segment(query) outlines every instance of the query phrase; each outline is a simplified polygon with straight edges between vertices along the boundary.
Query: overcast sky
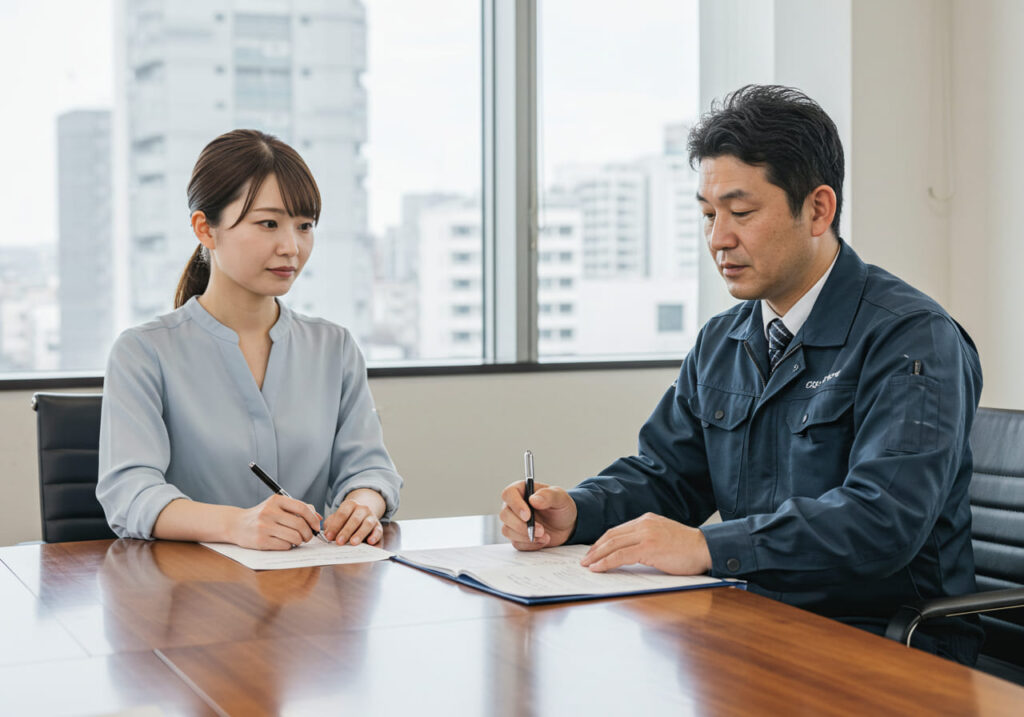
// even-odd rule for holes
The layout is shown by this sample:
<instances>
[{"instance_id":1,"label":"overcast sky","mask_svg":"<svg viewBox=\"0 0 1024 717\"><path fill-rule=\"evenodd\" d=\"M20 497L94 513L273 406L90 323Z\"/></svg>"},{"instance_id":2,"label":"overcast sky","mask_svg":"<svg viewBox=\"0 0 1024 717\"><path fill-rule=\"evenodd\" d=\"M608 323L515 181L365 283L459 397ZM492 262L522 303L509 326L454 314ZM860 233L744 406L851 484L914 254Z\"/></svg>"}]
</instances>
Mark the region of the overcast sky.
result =
<instances>
[{"instance_id":1,"label":"overcast sky","mask_svg":"<svg viewBox=\"0 0 1024 717\"><path fill-rule=\"evenodd\" d=\"M625 160L660 150L663 125L695 116L697 98L696 0L540 0L541 161L546 178L559 163ZM367 0L369 138L364 153L368 160L371 229L378 232L398 221L402 193L440 190L474 194L480 182L479 1L471 0ZM113 107L113 0L0 0L0 82L3 88L2 120L5 170L0 190L0 213L16 219L0 237L2 245L56 241L56 116L70 109Z\"/></svg>"},{"instance_id":2,"label":"overcast sky","mask_svg":"<svg viewBox=\"0 0 1024 717\"><path fill-rule=\"evenodd\" d=\"M112 0L0 0L0 85L3 89L0 114L3 142L3 175L0 181L0 216L14 218L0 237L2 244L20 244L56 241L56 116L70 108L110 108L113 98Z\"/></svg>"}]
</instances>

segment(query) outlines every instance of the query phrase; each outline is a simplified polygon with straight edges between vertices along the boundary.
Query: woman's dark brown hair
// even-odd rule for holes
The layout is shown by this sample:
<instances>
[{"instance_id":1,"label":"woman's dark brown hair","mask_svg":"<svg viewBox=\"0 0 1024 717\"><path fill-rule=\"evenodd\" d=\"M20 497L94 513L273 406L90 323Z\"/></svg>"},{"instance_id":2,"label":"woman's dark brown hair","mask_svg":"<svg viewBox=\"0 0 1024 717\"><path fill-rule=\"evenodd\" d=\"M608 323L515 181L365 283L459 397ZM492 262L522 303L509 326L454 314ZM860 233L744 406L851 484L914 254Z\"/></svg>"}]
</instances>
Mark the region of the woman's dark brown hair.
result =
<instances>
[{"instance_id":1,"label":"woman's dark brown hair","mask_svg":"<svg viewBox=\"0 0 1024 717\"><path fill-rule=\"evenodd\" d=\"M228 132L214 139L202 150L193 170L187 191L189 212L202 211L211 227L219 226L224 208L239 198L248 183L248 188L241 212L232 226L237 225L250 210L266 177L275 174L286 209L291 216L311 217L317 223L321 209L321 197L316 183L307 165L295 150L274 136L255 130L247 129ZM175 294L174 307L179 308L192 297L205 291L210 276L209 257L206 249L201 243L194 252L183 272Z\"/></svg>"}]
</instances>

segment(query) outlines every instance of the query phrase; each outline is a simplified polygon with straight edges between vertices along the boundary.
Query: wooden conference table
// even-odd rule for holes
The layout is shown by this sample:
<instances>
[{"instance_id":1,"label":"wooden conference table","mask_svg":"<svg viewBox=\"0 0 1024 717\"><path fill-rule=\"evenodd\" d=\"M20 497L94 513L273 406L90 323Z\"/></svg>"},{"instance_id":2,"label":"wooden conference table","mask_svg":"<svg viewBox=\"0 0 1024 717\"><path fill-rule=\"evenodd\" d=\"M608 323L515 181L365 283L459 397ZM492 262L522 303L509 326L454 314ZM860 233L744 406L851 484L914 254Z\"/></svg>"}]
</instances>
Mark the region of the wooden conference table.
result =
<instances>
[{"instance_id":1,"label":"wooden conference table","mask_svg":"<svg viewBox=\"0 0 1024 717\"><path fill-rule=\"evenodd\" d=\"M195 544L124 540L0 547L0 714L229 714L503 715L716 714L1024 714L1024 688L791 607L737 589L719 588L536 607L521 606L391 562L254 572ZM500 532L492 516L404 521L386 528L385 548L428 548L500 542Z\"/></svg>"}]
</instances>

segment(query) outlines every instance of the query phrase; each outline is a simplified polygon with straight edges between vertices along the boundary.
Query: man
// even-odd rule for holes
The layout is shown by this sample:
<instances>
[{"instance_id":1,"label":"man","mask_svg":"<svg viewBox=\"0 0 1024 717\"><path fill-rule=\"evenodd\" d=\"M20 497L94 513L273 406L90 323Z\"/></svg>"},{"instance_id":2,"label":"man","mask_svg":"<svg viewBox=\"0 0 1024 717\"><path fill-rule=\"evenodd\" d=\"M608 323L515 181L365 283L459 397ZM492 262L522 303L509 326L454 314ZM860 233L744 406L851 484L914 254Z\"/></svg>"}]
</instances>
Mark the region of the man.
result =
<instances>
[{"instance_id":1,"label":"man","mask_svg":"<svg viewBox=\"0 0 1024 717\"><path fill-rule=\"evenodd\" d=\"M703 117L689 137L690 164L699 164L698 194L707 244L730 293L743 302L705 323L674 384L640 431L638 455L621 459L570 491L541 485L529 501L536 513L535 541L528 539L522 482L503 491L503 533L521 550L594 542L582 564L598 572L637 562L674 574L701 574L746 579L750 590L879 633L901 603L975 590L968 490L972 461L968 438L982 384L978 355L970 338L936 302L881 269L867 265L838 236L844 166L843 150L834 123L817 104L793 88L747 85ZM919 628L915 645L969 664L974 662L982 633L976 622L956 617ZM702 526L717 508L723 521Z\"/></svg>"}]
</instances>

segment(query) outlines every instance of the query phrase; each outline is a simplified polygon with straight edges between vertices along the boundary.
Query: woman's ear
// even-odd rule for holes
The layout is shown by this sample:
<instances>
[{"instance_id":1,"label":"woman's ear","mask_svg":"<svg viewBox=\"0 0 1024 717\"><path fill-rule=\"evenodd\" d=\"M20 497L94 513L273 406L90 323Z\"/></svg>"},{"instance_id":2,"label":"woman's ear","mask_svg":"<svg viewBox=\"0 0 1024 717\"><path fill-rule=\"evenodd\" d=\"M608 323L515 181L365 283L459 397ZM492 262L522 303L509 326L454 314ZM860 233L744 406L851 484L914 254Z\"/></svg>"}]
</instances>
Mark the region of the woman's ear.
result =
<instances>
[{"instance_id":1,"label":"woman's ear","mask_svg":"<svg viewBox=\"0 0 1024 717\"><path fill-rule=\"evenodd\" d=\"M213 228L208 221L204 212L198 210L192 213L190 220L193 231L196 237L201 244L209 250L215 249L215 241L212 232Z\"/></svg>"}]
</instances>

